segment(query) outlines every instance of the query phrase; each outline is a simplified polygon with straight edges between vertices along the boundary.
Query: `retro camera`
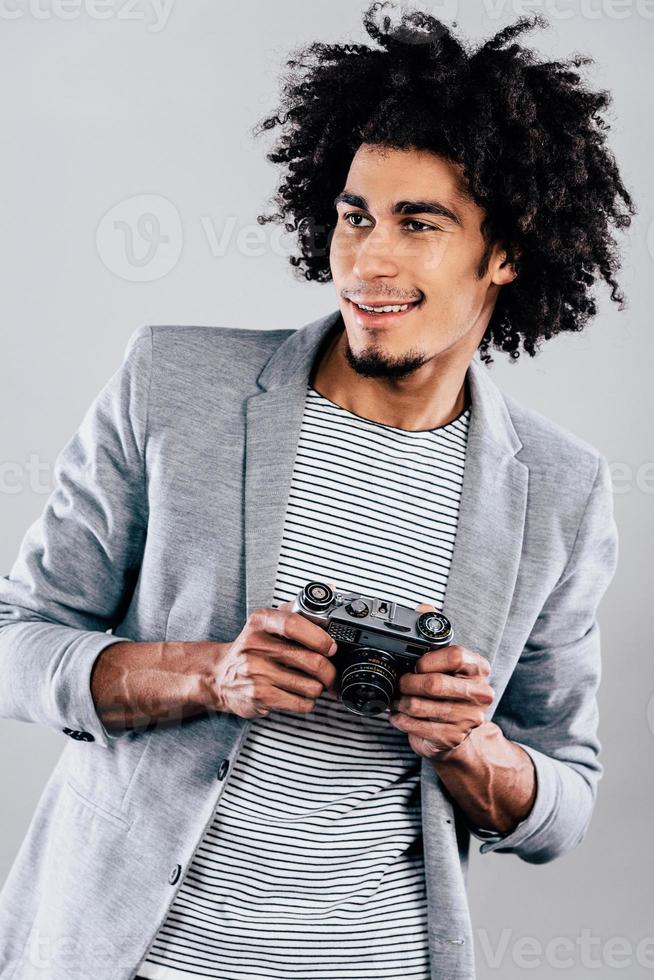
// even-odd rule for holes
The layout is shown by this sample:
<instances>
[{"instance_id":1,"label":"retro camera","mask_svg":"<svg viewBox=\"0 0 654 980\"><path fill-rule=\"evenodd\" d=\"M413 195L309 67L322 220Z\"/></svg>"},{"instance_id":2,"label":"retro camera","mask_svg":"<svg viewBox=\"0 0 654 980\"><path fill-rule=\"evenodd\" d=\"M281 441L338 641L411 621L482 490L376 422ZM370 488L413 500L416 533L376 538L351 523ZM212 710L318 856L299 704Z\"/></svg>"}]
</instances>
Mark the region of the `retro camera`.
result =
<instances>
[{"instance_id":1,"label":"retro camera","mask_svg":"<svg viewBox=\"0 0 654 980\"><path fill-rule=\"evenodd\" d=\"M390 600L365 596L358 593L344 594L317 580L306 584L294 600L292 609L324 628L339 647L332 658L337 671L336 684L340 700L353 713L368 716L378 715L389 709L398 692L399 679L402 674L413 670L416 661L427 651L450 644L453 636L452 625L441 612L419 612Z\"/></svg>"}]
</instances>

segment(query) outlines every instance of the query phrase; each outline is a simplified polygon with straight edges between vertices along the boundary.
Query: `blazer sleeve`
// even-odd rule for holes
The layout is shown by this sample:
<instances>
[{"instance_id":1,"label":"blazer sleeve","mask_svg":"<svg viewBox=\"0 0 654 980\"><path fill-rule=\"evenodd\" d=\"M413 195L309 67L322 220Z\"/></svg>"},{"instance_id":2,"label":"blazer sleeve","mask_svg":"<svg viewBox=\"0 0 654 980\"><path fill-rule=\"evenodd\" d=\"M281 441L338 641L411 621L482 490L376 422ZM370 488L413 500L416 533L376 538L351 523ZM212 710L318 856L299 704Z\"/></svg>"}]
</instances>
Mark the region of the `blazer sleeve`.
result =
<instances>
[{"instance_id":1,"label":"blazer sleeve","mask_svg":"<svg viewBox=\"0 0 654 980\"><path fill-rule=\"evenodd\" d=\"M612 484L607 460L600 454L594 480L566 567L543 607L492 719L507 738L518 743L531 756L536 770L537 792L531 812L511 833L503 835L472 831L484 841L479 852L511 852L530 863L546 863L577 847L583 840L589 825L603 768L598 758L601 747L598 737L598 708L596 696L601 674L600 631L597 619L598 606L614 574L618 555L618 536L613 514Z\"/></svg>"},{"instance_id":2,"label":"blazer sleeve","mask_svg":"<svg viewBox=\"0 0 654 980\"><path fill-rule=\"evenodd\" d=\"M39 518L27 529L11 571L0 579L0 717L45 725L83 741L95 741L106 747L127 733L108 733L96 712L90 689L91 672L98 655L112 643L131 639L106 632L122 621L138 576L147 528L147 501L144 459L148 395L152 362L151 327L142 325L130 335L121 364L89 407L79 427L55 459L54 487Z\"/></svg>"}]
</instances>

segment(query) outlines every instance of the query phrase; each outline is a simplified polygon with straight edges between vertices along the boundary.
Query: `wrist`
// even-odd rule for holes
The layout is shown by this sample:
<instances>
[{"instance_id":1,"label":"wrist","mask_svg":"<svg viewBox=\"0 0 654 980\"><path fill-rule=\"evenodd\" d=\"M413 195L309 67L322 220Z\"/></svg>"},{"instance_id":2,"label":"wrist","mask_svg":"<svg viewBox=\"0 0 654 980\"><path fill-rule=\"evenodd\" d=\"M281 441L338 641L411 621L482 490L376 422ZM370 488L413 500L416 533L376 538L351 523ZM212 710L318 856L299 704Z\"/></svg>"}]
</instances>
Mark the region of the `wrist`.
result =
<instances>
[{"instance_id":1,"label":"wrist","mask_svg":"<svg viewBox=\"0 0 654 980\"><path fill-rule=\"evenodd\" d=\"M202 679L208 670L209 650L214 644L203 642L169 641L144 642L130 641L118 641L104 649L96 661L91 676L91 693L99 718L108 730L121 730L139 728L157 723L178 722L196 715L213 703L204 693Z\"/></svg>"},{"instance_id":2,"label":"wrist","mask_svg":"<svg viewBox=\"0 0 654 980\"><path fill-rule=\"evenodd\" d=\"M232 642L203 641L185 643L188 650L187 661L191 666L190 675L192 683L189 695L189 704L195 704L208 711L222 712L225 706L221 703L219 678L221 661Z\"/></svg>"},{"instance_id":3,"label":"wrist","mask_svg":"<svg viewBox=\"0 0 654 980\"><path fill-rule=\"evenodd\" d=\"M470 732L465 739L441 758L434 757L432 761L435 771L474 825L504 834L510 833L516 825L527 817L533 807L537 791L537 776L532 758L521 746L506 737L499 726L489 721L485 721Z\"/></svg>"}]
</instances>

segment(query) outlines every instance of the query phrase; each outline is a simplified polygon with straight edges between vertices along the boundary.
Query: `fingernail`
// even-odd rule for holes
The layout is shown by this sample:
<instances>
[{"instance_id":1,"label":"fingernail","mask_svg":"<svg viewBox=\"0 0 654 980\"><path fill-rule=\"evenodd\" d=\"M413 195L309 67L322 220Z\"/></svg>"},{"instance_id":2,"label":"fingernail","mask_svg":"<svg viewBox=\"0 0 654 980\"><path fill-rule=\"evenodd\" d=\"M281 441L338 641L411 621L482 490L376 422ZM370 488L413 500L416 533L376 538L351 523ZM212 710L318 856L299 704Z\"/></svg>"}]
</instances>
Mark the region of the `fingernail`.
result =
<instances>
[{"instance_id":1,"label":"fingernail","mask_svg":"<svg viewBox=\"0 0 654 980\"><path fill-rule=\"evenodd\" d=\"M332 655L336 652L338 648L337 644L334 641L330 647L329 654Z\"/></svg>"}]
</instances>

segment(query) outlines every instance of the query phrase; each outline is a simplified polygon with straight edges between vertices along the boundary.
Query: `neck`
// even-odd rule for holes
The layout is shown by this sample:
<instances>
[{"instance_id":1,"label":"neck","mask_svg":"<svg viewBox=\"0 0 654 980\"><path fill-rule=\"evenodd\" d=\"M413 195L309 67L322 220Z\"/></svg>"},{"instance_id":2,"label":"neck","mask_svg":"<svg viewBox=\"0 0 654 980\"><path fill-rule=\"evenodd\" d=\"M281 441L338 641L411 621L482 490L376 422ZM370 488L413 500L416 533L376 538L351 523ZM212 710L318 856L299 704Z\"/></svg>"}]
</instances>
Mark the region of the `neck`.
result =
<instances>
[{"instance_id":1,"label":"neck","mask_svg":"<svg viewBox=\"0 0 654 980\"><path fill-rule=\"evenodd\" d=\"M313 366L310 382L316 391L347 410L364 418L408 431L423 431L444 426L461 414L469 403L466 381L466 374L469 361L465 359L448 360L446 353L441 361L431 360L405 379L369 378L358 374L347 361L344 353L347 336L344 328L339 328Z\"/></svg>"}]
</instances>

